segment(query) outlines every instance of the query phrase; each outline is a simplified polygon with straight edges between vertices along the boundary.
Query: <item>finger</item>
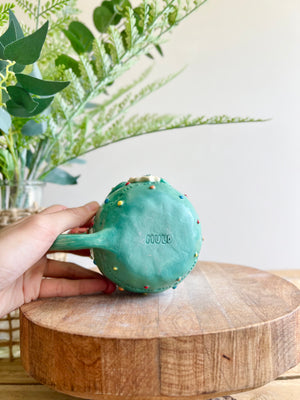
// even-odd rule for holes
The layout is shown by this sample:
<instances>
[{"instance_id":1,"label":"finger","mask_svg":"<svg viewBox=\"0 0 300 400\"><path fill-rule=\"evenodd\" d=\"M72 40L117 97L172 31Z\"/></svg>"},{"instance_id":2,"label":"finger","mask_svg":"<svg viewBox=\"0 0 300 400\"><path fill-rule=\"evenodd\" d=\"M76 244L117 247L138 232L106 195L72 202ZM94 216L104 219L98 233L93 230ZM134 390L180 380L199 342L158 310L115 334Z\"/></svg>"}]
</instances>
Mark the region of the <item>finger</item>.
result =
<instances>
[{"instance_id":1,"label":"finger","mask_svg":"<svg viewBox=\"0 0 300 400\"><path fill-rule=\"evenodd\" d=\"M69 234L87 233L87 232L89 228L85 227L76 227L78 228L73 228L68 231Z\"/></svg>"},{"instance_id":2,"label":"finger","mask_svg":"<svg viewBox=\"0 0 300 400\"><path fill-rule=\"evenodd\" d=\"M74 263L68 262L59 261L57 260L47 259L47 263L45 267L43 276L46 277L56 278L56 277L72 279L88 279L86 278L93 279L98 279L103 277L99 273L80 266Z\"/></svg>"},{"instance_id":3,"label":"finger","mask_svg":"<svg viewBox=\"0 0 300 400\"><path fill-rule=\"evenodd\" d=\"M104 292L107 288L107 282L103 279L81 279L77 280L61 279L43 279L41 283L39 298L52 297L58 297L73 296L91 294L100 292Z\"/></svg>"},{"instance_id":4,"label":"finger","mask_svg":"<svg viewBox=\"0 0 300 400\"><path fill-rule=\"evenodd\" d=\"M83 206L74 208L69 208L53 213L50 215L44 215L47 219L46 223L51 227L52 232L56 232L58 234L65 231L65 230L84 225L86 223L94 216L99 207L98 203L94 201L87 204Z\"/></svg>"},{"instance_id":5,"label":"finger","mask_svg":"<svg viewBox=\"0 0 300 400\"><path fill-rule=\"evenodd\" d=\"M106 280L107 283L107 287L104 291L105 294L109 294L113 293L116 289L116 284L114 283L104 276L103 275L103 279Z\"/></svg>"},{"instance_id":6,"label":"finger","mask_svg":"<svg viewBox=\"0 0 300 400\"><path fill-rule=\"evenodd\" d=\"M39 212L39 214L45 215L48 214L54 213L60 211L65 210L67 207L63 205L54 205L50 206L46 208Z\"/></svg>"}]
</instances>

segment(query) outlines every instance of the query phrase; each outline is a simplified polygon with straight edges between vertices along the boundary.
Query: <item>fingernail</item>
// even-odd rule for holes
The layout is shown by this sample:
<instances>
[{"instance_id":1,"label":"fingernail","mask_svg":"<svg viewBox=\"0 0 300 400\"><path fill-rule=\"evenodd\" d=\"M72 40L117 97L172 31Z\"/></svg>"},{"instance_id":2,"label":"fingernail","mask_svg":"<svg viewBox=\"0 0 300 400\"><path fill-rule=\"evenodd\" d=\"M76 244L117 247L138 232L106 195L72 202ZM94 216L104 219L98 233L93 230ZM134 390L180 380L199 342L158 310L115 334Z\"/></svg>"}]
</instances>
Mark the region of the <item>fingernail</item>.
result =
<instances>
[{"instance_id":1,"label":"fingernail","mask_svg":"<svg viewBox=\"0 0 300 400\"><path fill-rule=\"evenodd\" d=\"M116 285L112 282L106 278L105 281L106 279L107 286L105 290L104 291L105 294L110 294L114 292L116 288Z\"/></svg>"},{"instance_id":2,"label":"fingernail","mask_svg":"<svg viewBox=\"0 0 300 400\"><path fill-rule=\"evenodd\" d=\"M97 210L98 210L99 206L99 203L95 201L93 201L88 203L84 206L90 211L93 212Z\"/></svg>"}]
</instances>

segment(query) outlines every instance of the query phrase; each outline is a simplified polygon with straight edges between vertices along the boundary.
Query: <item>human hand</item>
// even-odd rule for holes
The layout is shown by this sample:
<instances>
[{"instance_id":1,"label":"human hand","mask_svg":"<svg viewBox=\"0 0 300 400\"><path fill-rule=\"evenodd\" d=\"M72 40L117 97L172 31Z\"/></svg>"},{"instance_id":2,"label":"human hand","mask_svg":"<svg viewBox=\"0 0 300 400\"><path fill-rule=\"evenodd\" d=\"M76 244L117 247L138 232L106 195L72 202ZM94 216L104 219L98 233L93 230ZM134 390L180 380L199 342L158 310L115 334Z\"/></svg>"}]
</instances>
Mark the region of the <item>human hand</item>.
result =
<instances>
[{"instance_id":1,"label":"human hand","mask_svg":"<svg viewBox=\"0 0 300 400\"><path fill-rule=\"evenodd\" d=\"M69 229L84 225L94 216L99 206L97 202L92 202L78 208L67 208L61 205L54 205L44 210L38 214L27 217L0 230L0 317L10 312L23 304L39 298L58 296L70 296L94 293L98 292L111 293L115 290L115 285L101 274L84 268L72 263L48 259L46 254L54 241L59 234Z\"/></svg>"}]
</instances>

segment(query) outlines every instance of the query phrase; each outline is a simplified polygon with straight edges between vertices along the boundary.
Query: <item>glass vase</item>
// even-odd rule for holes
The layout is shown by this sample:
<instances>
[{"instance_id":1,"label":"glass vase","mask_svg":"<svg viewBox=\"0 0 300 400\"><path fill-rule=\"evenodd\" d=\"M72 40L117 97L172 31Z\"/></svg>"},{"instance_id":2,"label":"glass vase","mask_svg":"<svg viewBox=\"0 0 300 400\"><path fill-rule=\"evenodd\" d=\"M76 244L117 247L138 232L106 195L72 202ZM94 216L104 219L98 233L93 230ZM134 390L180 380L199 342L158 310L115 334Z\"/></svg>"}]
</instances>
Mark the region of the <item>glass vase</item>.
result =
<instances>
[{"instance_id":1,"label":"glass vase","mask_svg":"<svg viewBox=\"0 0 300 400\"><path fill-rule=\"evenodd\" d=\"M13 209L36 209L40 207L42 202L43 190L45 186L45 183L40 181L22 181L18 183L12 184L6 182L0 181L0 209L4 210Z\"/></svg>"}]
</instances>

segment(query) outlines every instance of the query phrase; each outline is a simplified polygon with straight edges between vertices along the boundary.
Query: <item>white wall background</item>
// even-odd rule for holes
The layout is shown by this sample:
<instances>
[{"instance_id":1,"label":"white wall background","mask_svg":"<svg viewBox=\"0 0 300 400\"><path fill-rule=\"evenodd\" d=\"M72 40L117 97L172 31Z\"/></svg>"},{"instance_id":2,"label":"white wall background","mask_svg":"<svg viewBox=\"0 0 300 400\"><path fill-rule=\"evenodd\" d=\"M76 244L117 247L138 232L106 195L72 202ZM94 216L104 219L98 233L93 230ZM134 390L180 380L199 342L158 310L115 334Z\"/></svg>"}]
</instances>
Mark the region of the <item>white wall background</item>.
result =
<instances>
[{"instance_id":1,"label":"white wall background","mask_svg":"<svg viewBox=\"0 0 300 400\"><path fill-rule=\"evenodd\" d=\"M163 76L188 64L187 69L171 83L144 101L136 108L140 112L164 112L202 114L209 115L222 114L272 119L263 123L197 127L165 133L158 133L121 142L95 151L86 156L86 165L72 168L70 172L82 174L78 185L70 187L50 185L46 189L45 204L62 203L73 207L95 199L102 202L111 187L129 177L149 173L162 176L177 188L188 194L199 214L205 239L199 259L243 264L264 269L287 269L300 268L299 240L300 214L300 190L299 186L300 166L300 135L299 128L300 94L300 0L210 0L175 30L164 48L165 58L156 58L156 66L152 77ZM79 0L79 6L82 11L81 19L92 26L91 14L98 1ZM149 61L144 60L134 73L141 72Z\"/></svg>"}]
</instances>

